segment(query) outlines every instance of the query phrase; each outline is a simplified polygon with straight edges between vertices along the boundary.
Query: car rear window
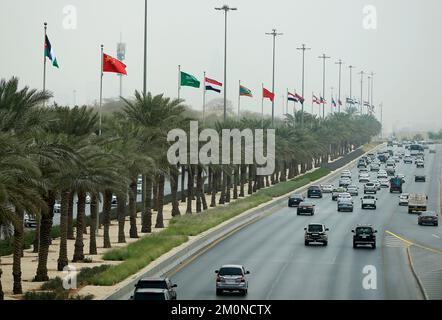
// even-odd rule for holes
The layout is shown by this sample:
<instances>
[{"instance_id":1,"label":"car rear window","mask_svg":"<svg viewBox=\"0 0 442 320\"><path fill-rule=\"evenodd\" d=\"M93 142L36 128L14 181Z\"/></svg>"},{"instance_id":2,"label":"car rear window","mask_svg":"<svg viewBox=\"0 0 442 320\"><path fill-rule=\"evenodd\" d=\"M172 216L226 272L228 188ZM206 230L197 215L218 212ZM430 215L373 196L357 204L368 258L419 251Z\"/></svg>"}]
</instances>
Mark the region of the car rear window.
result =
<instances>
[{"instance_id":1,"label":"car rear window","mask_svg":"<svg viewBox=\"0 0 442 320\"><path fill-rule=\"evenodd\" d=\"M356 228L356 233L359 234L367 234L372 233L372 228L368 227L360 227Z\"/></svg>"},{"instance_id":2,"label":"car rear window","mask_svg":"<svg viewBox=\"0 0 442 320\"><path fill-rule=\"evenodd\" d=\"M221 268L219 272L219 275L223 276L230 275L242 275L242 269L233 267L227 267L225 268Z\"/></svg>"},{"instance_id":3,"label":"car rear window","mask_svg":"<svg viewBox=\"0 0 442 320\"><path fill-rule=\"evenodd\" d=\"M140 293L135 293L134 298L134 300L156 300L154 301L161 300L165 300L165 295L162 293L154 293L138 292Z\"/></svg>"},{"instance_id":4,"label":"car rear window","mask_svg":"<svg viewBox=\"0 0 442 320\"><path fill-rule=\"evenodd\" d=\"M147 281L139 281L137 284L137 288L143 288L160 289L167 289L167 285L166 281L154 280L151 280Z\"/></svg>"},{"instance_id":5,"label":"car rear window","mask_svg":"<svg viewBox=\"0 0 442 320\"><path fill-rule=\"evenodd\" d=\"M322 232L323 230L323 226L321 225L309 225L308 227L308 231L311 232Z\"/></svg>"}]
</instances>

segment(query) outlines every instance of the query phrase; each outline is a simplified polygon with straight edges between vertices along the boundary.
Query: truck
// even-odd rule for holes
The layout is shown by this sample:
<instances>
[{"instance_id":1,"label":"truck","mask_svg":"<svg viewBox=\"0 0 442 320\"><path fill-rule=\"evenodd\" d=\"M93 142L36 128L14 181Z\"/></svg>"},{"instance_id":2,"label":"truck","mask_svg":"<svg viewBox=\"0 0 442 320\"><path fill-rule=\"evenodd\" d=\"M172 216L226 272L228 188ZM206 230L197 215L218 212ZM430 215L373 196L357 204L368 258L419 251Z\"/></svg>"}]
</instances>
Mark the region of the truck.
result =
<instances>
[{"instance_id":1,"label":"truck","mask_svg":"<svg viewBox=\"0 0 442 320\"><path fill-rule=\"evenodd\" d=\"M413 193L409 195L408 202L408 213L410 214L416 212L423 212L427 210L427 202L428 198L429 197L424 194L413 194Z\"/></svg>"},{"instance_id":2,"label":"truck","mask_svg":"<svg viewBox=\"0 0 442 320\"><path fill-rule=\"evenodd\" d=\"M402 186L404 182L404 181L402 178L398 177L394 177L390 179L390 193L394 193L399 192L397 193L402 193Z\"/></svg>"}]
</instances>

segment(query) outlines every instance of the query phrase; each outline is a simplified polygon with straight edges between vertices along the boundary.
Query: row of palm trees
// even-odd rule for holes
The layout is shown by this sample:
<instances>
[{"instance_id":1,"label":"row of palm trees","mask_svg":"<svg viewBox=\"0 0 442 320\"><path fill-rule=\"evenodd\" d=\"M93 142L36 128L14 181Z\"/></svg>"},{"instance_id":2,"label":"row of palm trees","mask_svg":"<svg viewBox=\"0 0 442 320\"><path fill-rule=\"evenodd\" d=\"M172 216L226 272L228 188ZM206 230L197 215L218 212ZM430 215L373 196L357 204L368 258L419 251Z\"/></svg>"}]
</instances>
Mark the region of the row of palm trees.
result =
<instances>
[{"instance_id":1,"label":"row of palm trees","mask_svg":"<svg viewBox=\"0 0 442 320\"><path fill-rule=\"evenodd\" d=\"M19 89L17 77L0 81L0 225L12 226L14 294L22 294L21 265L24 236L23 220L25 213L34 215L38 222L33 249L38 253L38 264L34 281L48 281L47 260L56 201L60 201L60 240L58 266L60 271L71 262L83 261L86 255L97 255L97 243L95 232L98 222L103 229L103 243L99 246L111 248L109 231L113 196L117 198L118 243L124 243L127 236L124 231L127 215L130 223L129 238L138 238L140 233L151 233L153 227L164 228L163 213L165 183L170 184L173 217L181 215L179 202L186 202L186 214L203 211L255 192L264 187L290 179L332 159L336 158L367 142L380 131L380 124L373 116L359 115L352 108L343 113L335 113L322 120L306 113L304 117L304 127L299 127L300 112L276 121L276 168L273 174L265 177L256 175L257 164L221 165L171 165L166 158L171 143L167 141L167 133L174 128L189 130L189 108L183 105L183 101L158 95L136 93L131 100L122 99L120 110L103 116L102 134L98 135L98 116L96 110L87 106L70 108L56 105L44 108L42 104L50 98L51 94L26 87ZM204 124L219 131L223 129L270 128L270 121L262 121L258 116L239 120L213 121ZM137 184L140 175L142 179L142 203L137 205ZM90 217L86 219L86 195L91 197ZM89 252L84 252L84 233L89 233ZM67 252L67 239L75 240L74 252ZM142 226L139 231L136 220L140 205ZM73 206L77 205L77 218L73 217ZM156 221L152 221L152 211L157 212ZM100 201L103 205L102 213L98 212ZM0 300L3 295L0 280ZM208 204L205 195L210 196Z\"/></svg>"}]
</instances>

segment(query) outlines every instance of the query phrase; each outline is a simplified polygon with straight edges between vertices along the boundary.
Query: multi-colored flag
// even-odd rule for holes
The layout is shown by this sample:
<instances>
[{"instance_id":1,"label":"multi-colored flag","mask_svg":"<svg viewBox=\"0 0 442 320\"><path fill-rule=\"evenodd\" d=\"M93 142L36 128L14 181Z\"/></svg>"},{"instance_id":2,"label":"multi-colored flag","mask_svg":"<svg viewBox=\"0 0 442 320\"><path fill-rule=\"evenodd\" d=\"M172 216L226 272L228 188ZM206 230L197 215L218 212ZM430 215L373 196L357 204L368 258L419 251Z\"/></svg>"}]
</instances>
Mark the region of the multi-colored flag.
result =
<instances>
[{"instance_id":1,"label":"multi-colored flag","mask_svg":"<svg viewBox=\"0 0 442 320\"><path fill-rule=\"evenodd\" d=\"M240 96L254 97L253 96L251 90L241 85L240 84L239 91Z\"/></svg>"},{"instance_id":2,"label":"multi-colored flag","mask_svg":"<svg viewBox=\"0 0 442 320\"><path fill-rule=\"evenodd\" d=\"M332 99L332 106L336 107L337 105L333 97Z\"/></svg>"},{"instance_id":3,"label":"multi-colored flag","mask_svg":"<svg viewBox=\"0 0 442 320\"><path fill-rule=\"evenodd\" d=\"M126 69L126 65L123 62L104 53L103 54L103 72L109 72L122 74L127 75Z\"/></svg>"},{"instance_id":4,"label":"multi-colored flag","mask_svg":"<svg viewBox=\"0 0 442 320\"><path fill-rule=\"evenodd\" d=\"M53 48L46 34L45 39L44 47L45 51L45 57L49 58L49 59L52 63L53 66L59 68L58 62Z\"/></svg>"},{"instance_id":5,"label":"multi-colored flag","mask_svg":"<svg viewBox=\"0 0 442 320\"><path fill-rule=\"evenodd\" d=\"M321 95L320 97L320 102L321 104L325 104L327 102Z\"/></svg>"},{"instance_id":6,"label":"multi-colored flag","mask_svg":"<svg viewBox=\"0 0 442 320\"><path fill-rule=\"evenodd\" d=\"M320 104L320 100L314 95L313 96L313 103L318 104Z\"/></svg>"},{"instance_id":7,"label":"multi-colored flag","mask_svg":"<svg viewBox=\"0 0 442 320\"><path fill-rule=\"evenodd\" d=\"M287 99L288 101L292 101L296 103L300 101L299 100L297 96L295 96L297 95L289 92L287 94Z\"/></svg>"},{"instance_id":8,"label":"multi-colored flag","mask_svg":"<svg viewBox=\"0 0 442 320\"><path fill-rule=\"evenodd\" d=\"M213 79L211 79L207 77L205 77L205 89L208 90L214 91L218 93L221 93L221 90L223 85L222 83L217 81Z\"/></svg>"},{"instance_id":9,"label":"multi-colored flag","mask_svg":"<svg viewBox=\"0 0 442 320\"><path fill-rule=\"evenodd\" d=\"M271 100L273 103L275 95L275 94L265 88L263 88L263 98L267 98Z\"/></svg>"},{"instance_id":10,"label":"multi-colored flag","mask_svg":"<svg viewBox=\"0 0 442 320\"><path fill-rule=\"evenodd\" d=\"M180 85L183 86L188 86L198 88L200 87L200 81L195 78L194 76L187 73L181 71L180 74Z\"/></svg>"}]
</instances>

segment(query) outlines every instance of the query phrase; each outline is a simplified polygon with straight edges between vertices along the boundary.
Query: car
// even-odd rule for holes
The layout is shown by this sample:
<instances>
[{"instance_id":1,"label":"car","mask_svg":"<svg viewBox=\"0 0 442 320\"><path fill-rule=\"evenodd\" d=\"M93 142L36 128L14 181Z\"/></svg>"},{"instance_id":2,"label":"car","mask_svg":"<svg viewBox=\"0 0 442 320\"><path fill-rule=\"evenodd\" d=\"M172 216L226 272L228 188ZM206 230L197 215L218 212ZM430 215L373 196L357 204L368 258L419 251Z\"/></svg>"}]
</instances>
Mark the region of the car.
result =
<instances>
[{"instance_id":1,"label":"car","mask_svg":"<svg viewBox=\"0 0 442 320\"><path fill-rule=\"evenodd\" d=\"M37 221L35 216L26 213L25 215L24 213L24 227L29 228L36 228L37 226Z\"/></svg>"},{"instance_id":2,"label":"car","mask_svg":"<svg viewBox=\"0 0 442 320\"><path fill-rule=\"evenodd\" d=\"M388 157L388 155L384 153L378 155L378 160L383 163L385 163L387 161Z\"/></svg>"},{"instance_id":3,"label":"car","mask_svg":"<svg viewBox=\"0 0 442 320\"><path fill-rule=\"evenodd\" d=\"M288 201L288 207L297 207L303 200L304 202L305 197L301 194L293 194L289 196Z\"/></svg>"},{"instance_id":4,"label":"car","mask_svg":"<svg viewBox=\"0 0 442 320\"><path fill-rule=\"evenodd\" d=\"M366 183L370 181L370 177L369 174L363 174L359 176L359 182L362 183Z\"/></svg>"},{"instance_id":5,"label":"car","mask_svg":"<svg viewBox=\"0 0 442 320\"><path fill-rule=\"evenodd\" d=\"M137 183L137 193L140 194L142 193L142 183Z\"/></svg>"},{"instance_id":6,"label":"car","mask_svg":"<svg viewBox=\"0 0 442 320\"><path fill-rule=\"evenodd\" d=\"M367 164L365 160L359 160L357 166L357 168L366 168L367 166Z\"/></svg>"},{"instance_id":7,"label":"car","mask_svg":"<svg viewBox=\"0 0 442 320\"><path fill-rule=\"evenodd\" d=\"M307 202L303 202L301 203L300 203L297 209L297 215L305 215L307 214L313 216L315 213L315 205L312 203Z\"/></svg>"},{"instance_id":8,"label":"car","mask_svg":"<svg viewBox=\"0 0 442 320\"><path fill-rule=\"evenodd\" d=\"M339 212L346 211L353 212L353 201L348 199L340 199L342 200L338 200L337 205L337 211Z\"/></svg>"},{"instance_id":9,"label":"car","mask_svg":"<svg viewBox=\"0 0 442 320\"><path fill-rule=\"evenodd\" d=\"M342 171L341 174L341 175L344 174L351 176L352 174L350 170L346 169Z\"/></svg>"},{"instance_id":10,"label":"car","mask_svg":"<svg viewBox=\"0 0 442 320\"><path fill-rule=\"evenodd\" d=\"M56 214L60 214L61 212L61 204L58 202L56 202L53 207L53 213Z\"/></svg>"},{"instance_id":11,"label":"car","mask_svg":"<svg viewBox=\"0 0 442 320\"><path fill-rule=\"evenodd\" d=\"M247 270L241 265L231 265L223 265L220 269L215 271L216 275L216 295L220 295L225 291L239 291L243 296L247 295L248 291L248 280L246 276L251 273Z\"/></svg>"},{"instance_id":12,"label":"car","mask_svg":"<svg viewBox=\"0 0 442 320\"><path fill-rule=\"evenodd\" d=\"M361 199L361 209L369 209L367 208L376 209L377 207L377 199L375 196L371 195L364 195Z\"/></svg>"},{"instance_id":13,"label":"car","mask_svg":"<svg viewBox=\"0 0 442 320\"><path fill-rule=\"evenodd\" d=\"M314 197L318 198L322 198L323 195L322 194L321 188L318 186L310 186L308 189L307 193L307 197L310 198L314 198Z\"/></svg>"},{"instance_id":14,"label":"car","mask_svg":"<svg viewBox=\"0 0 442 320\"><path fill-rule=\"evenodd\" d=\"M341 178L345 178L352 179L352 175L351 172L346 171L341 173Z\"/></svg>"},{"instance_id":15,"label":"car","mask_svg":"<svg viewBox=\"0 0 442 320\"><path fill-rule=\"evenodd\" d=\"M349 186L352 182L351 179L347 178L340 178L339 181L339 187L345 187Z\"/></svg>"},{"instance_id":16,"label":"car","mask_svg":"<svg viewBox=\"0 0 442 320\"><path fill-rule=\"evenodd\" d=\"M329 228L326 228L324 224L315 223L311 223L306 227L304 228L305 232L304 239L305 243L305 247L309 245L313 242L317 243L321 243L325 246L329 245L328 244L328 236L327 232L329 231Z\"/></svg>"},{"instance_id":17,"label":"car","mask_svg":"<svg viewBox=\"0 0 442 320\"><path fill-rule=\"evenodd\" d=\"M332 199L333 201L337 201L338 196L341 192L342 193L346 192L346 188L340 187L336 188L335 188L332 193Z\"/></svg>"},{"instance_id":18,"label":"car","mask_svg":"<svg viewBox=\"0 0 442 320\"><path fill-rule=\"evenodd\" d=\"M380 165L376 163L372 163L370 166L370 171L374 172L378 172L380 169Z\"/></svg>"},{"instance_id":19,"label":"car","mask_svg":"<svg viewBox=\"0 0 442 320\"><path fill-rule=\"evenodd\" d=\"M394 166L387 166L386 168L387 176L395 176L396 171Z\"/></svg>"},{"instance_id":20,"label":"car","mask_svg":"<svg viewBox=\"0 0 442 320\"><path fill-rule=\"evenodd\" d=\"M350 193L346 192L345 192L338 194L337 199L337 201L338 203L343 200L348 200L352 202L353 202L353 199Z\"/></svg>"},{"instance_id":21,"label":"car","mask_svg":"<svg viewBox=\"0 0 442 320\"><path fill-rule=\"evenodd\" d=\"M426 176L422 174L417 174L419 175L415 175L415 182L426 182Z\"/></svg>"},{"instance_id":22,"label":"car","mask_svg":"<svg viewBox=\"0 0 442 320\"><path fill-rule=\"evenodd\" d=\"M321 188L322 193L332 193L332 192L334 188L335 187L331 184L323 184L320 186Z\"/></svg>"},{"instance_id":23,"label":"car","mask_svg":"<svg viewBox=\"0 0 442 320\"><path fill-rule=\"evenodd\" d=\"M118 203L117 198L114 194L112 197L111 204L112 208L113 207L117 206Z\"/></svg>"},{"instance_id":24,"label":"car","mask_svg":"<svg viewBox=\"0 0 442 320\"><path fill-rule=\"evenodd\" d=\"M371 193L376 194L378 190L378 189L375 183L373 182L366 182L364 186L364 194Z\"/></svg>"},{"instance_id":25,"label":"car","mask_svg":"<svg viewBox=\"0 0 442 320\"><path fill-rule=\"evenodd\" d=\"M424 162L425 161L420 160L418 161L416 161L416 168L423 168L425 167Z\"/></svg>"},{"instance_id":26,"label":"car","mask_svg":"<svg viewBox=\"0 0 442 320\"><path fill-rule=\"evenodd\" d=\"M353 248L357 248L360 245L369 245L373 248L371 249L376 249L376 234L377 232L372 225L358 225L353 231L352 229L353 237Z\"/></svg>"},{"instance_id":27,"label":"car","mask_svg":"<svg viewBox=\"0 0 442 320\"><path fill-rule=\"evenodd\" d=\"M403 159L404 164L412 164L413 162L413 160L411 156L405 156Z\"/></svg>"},{"instance_id":28,"label":"car","mask_svg":"<svg viewBox=\"0 0 442 320\"><path fill-rule=\"evenodd\" d=\"M382 188L388 188L390 187L390 183L388 179L384 178L383 179L379 179L381 189Z\"/></svg>"},{"instance_id":29,"label":"car","mask_svg":"<svg viewBox=\"0 0 442 320\"><path fill-rule=\"evenodd\" d=\"M402 193L399 197L399 206L408 206L408 201L409 193Z\"/></svg>"},{"instance_id":30,"label":"car","mask_svg":"<svg viewBox=\"0 0 442 320\"><path fill-rule=\"evenodd\" d=\"M130 298L130 300L152 300L156 301L167 300L172 300L167 290L165 289L139 289L134 292L134 293Z\"/></svg>"},{"instance_id":31,"label":"car","mask_svg":"<svg viewBox=\"0 0 442 320\"><path fill-rule=\"evenodd\" d=\"M388 178L388 174L386 172L382 172L380 171L377 176L378 181L379 180L383 179L387 179Z\"/></svg>"},{"instance_id":32,"label":"car","mask_svg":"<svg viewBox=\"0 0 442 320\"><path fill-rule=\"evenodd\" d=\"M170 298L170 300L176 300L177 298L177 294L175 290L177 286L177 285L172 283L170 279L166 277L167 278L143 278L138 281L135 285L134 297L136 297L137 291L143 289L155 289L166 290Z\"/></svg>"},{"instance_id":33,"label":"car","mask_svg":"<svg viewBox=\"0 0 442 320\"><path fill-rule=\"evenodd\" d=\"M347 192L351 194L350 195L354 196L358 196L359 194L358 190L360 189L355 185L349 185L347 188Z\"/></svg>"},{"instance_id":34,"label":"car","mask_svg":"<svg viewBox=\"0 0 442 320\"><path fill-rule=\"evenodd\" d=\"M421 225L429 225L438 226L438 214L432 211L423 211L425 212L420 212L418 218L418 224Z\"/></svg>"},{"instance_id":35,"label":"car","mask_svg":"<svg viewBox=\"0 0 442 320\"><path fill-rule=\"evenodd\" d=\"M368 174L369 172L370 171L366 168L363 168L359 169L359 175L364 174Z\"/></svg>"}]
</instances>

